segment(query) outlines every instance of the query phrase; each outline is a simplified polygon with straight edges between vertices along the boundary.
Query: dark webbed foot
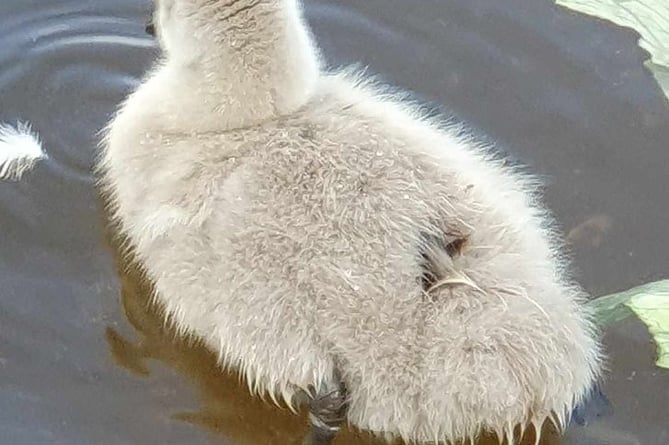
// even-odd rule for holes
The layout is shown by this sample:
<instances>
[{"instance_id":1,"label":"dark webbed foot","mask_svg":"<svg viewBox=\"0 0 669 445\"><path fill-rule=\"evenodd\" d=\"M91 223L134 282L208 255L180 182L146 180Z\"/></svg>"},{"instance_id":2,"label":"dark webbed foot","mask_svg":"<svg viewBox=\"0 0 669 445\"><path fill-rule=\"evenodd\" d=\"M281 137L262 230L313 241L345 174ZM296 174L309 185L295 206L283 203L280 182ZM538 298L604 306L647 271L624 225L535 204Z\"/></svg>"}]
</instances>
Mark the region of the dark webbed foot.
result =
<instances>
[{"instance_id":1,"label":"dark webbed foot","mask_svg":"<svg viewBox=\"0 0 669 445\"><path fill-rule=\"evenodd\" d=\"M343 383L338 383L322 390L315 395L309 402L310 410L309 416L310 422L310 430L304 440L302 445L330 445L339 431L346 418L347 403L346 398L346 392Z\"/></svg>"},{"instance_id":2,"label":"dark webbed foot","mask_svg":"<svg viewBox=\"0 0 669 445\"><path fill-rule=\"evenodd\" d=\"M586 426L590 423L598 418L611 415L613 410L610 402L599 384L596 384L593 388L588 396L577 406L573 410L571 418L577 425Z\"/></svg>"}]
</instances>

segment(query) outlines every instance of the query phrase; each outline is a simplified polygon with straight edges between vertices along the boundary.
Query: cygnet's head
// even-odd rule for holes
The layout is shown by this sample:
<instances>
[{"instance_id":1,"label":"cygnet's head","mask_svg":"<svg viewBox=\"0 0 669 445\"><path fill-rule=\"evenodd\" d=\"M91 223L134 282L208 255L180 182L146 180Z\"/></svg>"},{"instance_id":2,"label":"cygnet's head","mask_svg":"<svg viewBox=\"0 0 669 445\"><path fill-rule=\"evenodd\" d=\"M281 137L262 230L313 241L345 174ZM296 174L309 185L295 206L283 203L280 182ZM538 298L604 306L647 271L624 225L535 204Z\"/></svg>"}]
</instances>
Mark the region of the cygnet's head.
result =
<instances>
[{"instance_id":1,"label":"cygnet's head","mask_svg":"<svg viewBox=\"0 0 669 445\"><path fill-rule=\"evenodd\" d=\"M258 50L282 50L272 46L290 43L280 41L288 34L301 34L306 29L302 22L298 0L154 0L154 14L146 30L155 34L163 51L170 60L177 60L187 63L235 56L235 54L253 55Z\"/></svg>"},{"instance_id":2,"label":"cygnet's head","mask_svg":"<svg viewBox=\"0 0 669 445\"><path fill-rule=\"evenodd\" d=\"M147 29L153 28L162 48L168 66L180 72L186 72L197 80L180 81L180 85L197 85L199 90L204 91L207 84L207 101L225 103L225 109L241 111L259 118L290 112L303 104L314 90L320 71L320 58L308 28L302 17L299 0L154 0L155 8L152 24Z\"/></svg>"},{"instance_id":3,"label":"cygnet's head","mask_svg":"<svg viewBox=\"0 0 669 445\"><path fill-rule=\"evenodd\" d=\"M147 31L157 37L160 46L167 57L171 59L184 57L195 60L205 54L207 45L203 33L209 26L205 23L200 23L200 19L193 13L197 12L196 5L201 4L205 5L214 1L182 0L154 0L154 10L153 15L147 27Z\"/></svg>"}]
</instances>

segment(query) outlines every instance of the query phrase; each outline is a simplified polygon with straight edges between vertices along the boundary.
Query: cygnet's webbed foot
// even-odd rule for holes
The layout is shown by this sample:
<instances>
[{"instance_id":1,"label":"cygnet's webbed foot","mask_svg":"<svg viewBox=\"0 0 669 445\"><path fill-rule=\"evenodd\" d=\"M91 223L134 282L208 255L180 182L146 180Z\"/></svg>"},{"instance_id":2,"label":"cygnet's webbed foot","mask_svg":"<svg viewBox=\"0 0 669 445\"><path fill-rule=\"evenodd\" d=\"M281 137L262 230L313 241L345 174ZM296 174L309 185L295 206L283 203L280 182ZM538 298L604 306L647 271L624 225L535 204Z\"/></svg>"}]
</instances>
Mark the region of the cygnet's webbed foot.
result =
<instances>
[{"instance_id":1,"label":"cygnet's webbed foot","mask_svg":"<svg viewBox=\"0 0 669 445\"><path fill-rule=\"evenodd\" d=\"M303 445L330 445L336 436L346 419L347 404L345 387L340 381L337 384L322 390L315 395L309 402L310 410L309 416L310 422L310 429L303 441Z\"/></svg>"},{"instance_id":2,"label":"cygnet's webbed foot","mask_svg":"<svg viewBox=\"0 0 669 445\"><path fill-rule=\"evenodd\" d=\"M573 410L571 418L577 425L586 426L598 418L611 415L613 410L611 404L598 382L593 388L585 399L577 406Z\"/></svg>"}]
</instances>

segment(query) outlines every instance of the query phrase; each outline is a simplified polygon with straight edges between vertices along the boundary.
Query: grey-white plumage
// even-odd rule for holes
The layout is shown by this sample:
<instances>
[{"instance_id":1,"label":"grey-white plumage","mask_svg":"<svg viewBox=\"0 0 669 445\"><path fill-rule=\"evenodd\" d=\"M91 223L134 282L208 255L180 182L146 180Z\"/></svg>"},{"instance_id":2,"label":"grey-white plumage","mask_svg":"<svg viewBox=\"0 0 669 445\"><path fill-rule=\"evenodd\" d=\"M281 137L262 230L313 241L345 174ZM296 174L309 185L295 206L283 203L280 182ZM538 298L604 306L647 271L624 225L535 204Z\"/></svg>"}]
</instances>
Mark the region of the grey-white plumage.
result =
<instances>
[{"instance_id":1,"label":"grey-white plumage","mask_svg":"<svg viewBox=\"0 0 669 445\"><path fill-rule=\"evenodd\" d=\"M534 180L513 170L470 139L455 136L455 130L422 117L414 106L351 72L322 73L317 52L294 0L159 0L156 5L156 28L166 56L125 103L109 127L101 166L102 184L111 194L115 214L156 287L157 298L176 327L199 338L220 354L221 363L241 370L252 389L293 402L297 394L330 386L339 375L347 390L349 423L376 433L420 442L460 440L491 430L510 437L515 426L539 425L552 416L562 425L574 404L583 398L599 372L600 352L579 287L569 281L546 214L537 202Z\"/></svg>"}]
</instances>

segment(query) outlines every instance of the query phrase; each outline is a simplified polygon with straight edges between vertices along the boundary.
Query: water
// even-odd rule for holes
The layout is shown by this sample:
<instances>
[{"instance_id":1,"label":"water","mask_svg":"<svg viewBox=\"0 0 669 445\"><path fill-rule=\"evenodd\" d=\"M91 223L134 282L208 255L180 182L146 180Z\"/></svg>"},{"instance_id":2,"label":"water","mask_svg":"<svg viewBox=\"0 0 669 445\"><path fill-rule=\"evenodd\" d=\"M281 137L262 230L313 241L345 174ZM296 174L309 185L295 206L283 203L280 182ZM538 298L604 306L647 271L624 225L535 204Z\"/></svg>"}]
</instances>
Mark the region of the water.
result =
<instances>
[{"instance_id":1,"label":"water","mask_svg":"<svg viewBox=\"0 0 669 445\"><path fill-rule=\"evenodd\" d=\"M114 253L105 240L104 222L91 171L97 152L97 135L124 96L138 83L158 51L143 30L151 2L135 0L3 0L0 4L0 121L30 120L42 136L51 158L18 184L0 183L0 444L299 444L304 420L250 398L234 376L220 374L207 352L161 330L160 316L147 305L148 289L132 266L118 274ZM401 87L469 122L548 179L547 200L566 232L571 231L577 276L589 291L598 295L669 275L666 193L669 188L669 106L643 65L646 54L636 46L635 33L559 9L548 1L534 0L356 0L307 1L308 18L330 64L362 63L383 79ZM669 373L653 367L654 348L640 322L628 321L610 330L605 340L611 354L610 372L604 388L614 408L610 414L591 418L587 427L573 426L563 441L548 433L543 444L669 444ZM365 435L347 435L337 443L369 443Z\"/></svg>"}]
</instances>

